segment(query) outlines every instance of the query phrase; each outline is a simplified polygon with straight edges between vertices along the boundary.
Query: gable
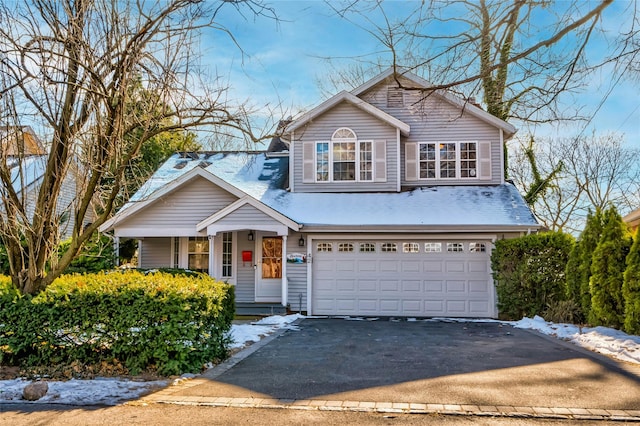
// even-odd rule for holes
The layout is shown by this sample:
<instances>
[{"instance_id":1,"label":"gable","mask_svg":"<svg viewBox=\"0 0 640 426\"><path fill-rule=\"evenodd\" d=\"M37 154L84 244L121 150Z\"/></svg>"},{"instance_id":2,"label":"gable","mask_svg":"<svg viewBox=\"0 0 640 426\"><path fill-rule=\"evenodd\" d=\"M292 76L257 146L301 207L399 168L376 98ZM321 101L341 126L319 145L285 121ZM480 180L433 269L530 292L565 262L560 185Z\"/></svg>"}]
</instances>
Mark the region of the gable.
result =
<instances>
[{"instance_id":1,"label":"gable","mask_svg":"<svg viewBox=\"0 0 640 426\"><path fill-rule=\"evenodd\" d=\"M404 107L418 104L421 99L437 99L450 105L456 111L458 116L462 112L474 117L494 128L503 131L507 140L516 133L516 128L510 124L493 116L478 106L464 99L445 90L439 90L432 92L410 89L427 89L433 85L417 75L399 68L394 78L394 67L389 69L355 89L350 92L361 98L377 108L389 113L389 108L397 108L398 95L390 96L398 86L396 79L400 82L402 86L409 89L404 91ZM397 101L389 103L389 99ZM403 119L394 114L390 113L398 118Z\"/></svg>"},{"instance_id":2,"label":"gable","mask_svg":"<svg viewBox=\"0 0 640 426\"><path fill-rule=\"evenodd\" d=\"M113 225L116 231L116 236L126 236L132 232L135 236L152 235L157 231L166 236L184 236L197 235L196 225L200 222L214 213L221 210L239 198L201 176L197 176L172 191L156 199L137 212L128 217L123 218Z\"/></svg>"}]
</instances>

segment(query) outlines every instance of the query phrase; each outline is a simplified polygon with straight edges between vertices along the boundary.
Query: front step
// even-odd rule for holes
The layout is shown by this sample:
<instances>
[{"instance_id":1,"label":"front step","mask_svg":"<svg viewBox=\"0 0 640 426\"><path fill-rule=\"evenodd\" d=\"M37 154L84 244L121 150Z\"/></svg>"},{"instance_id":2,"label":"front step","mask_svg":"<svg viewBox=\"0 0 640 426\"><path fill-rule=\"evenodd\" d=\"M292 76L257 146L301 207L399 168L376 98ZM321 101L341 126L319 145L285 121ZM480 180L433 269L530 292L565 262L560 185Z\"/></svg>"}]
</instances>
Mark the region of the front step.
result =
<instances>
[{"instance_id":1,"label":"front step","mask_svg":"<svg viewBox=\"0 0 640 426\"><path fill-rule=\"evenodd\" d=\"M236 303L236 316L261 316L284 315L287 313L286 308L280 304L266 303Z\"/></svg>"}]
</instances>

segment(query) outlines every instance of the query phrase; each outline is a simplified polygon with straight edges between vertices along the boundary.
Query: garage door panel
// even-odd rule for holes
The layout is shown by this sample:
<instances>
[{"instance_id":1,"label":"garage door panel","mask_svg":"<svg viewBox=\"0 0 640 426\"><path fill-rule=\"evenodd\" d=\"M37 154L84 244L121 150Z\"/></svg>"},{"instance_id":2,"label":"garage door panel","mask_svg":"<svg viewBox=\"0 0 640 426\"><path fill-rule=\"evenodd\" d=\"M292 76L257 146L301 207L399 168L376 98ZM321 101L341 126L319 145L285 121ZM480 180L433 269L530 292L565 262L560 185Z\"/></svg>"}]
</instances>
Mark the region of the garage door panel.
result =
<instances>
[{"instance_id":1,"label":"garage door panel","mask_svg":"<svg viewBox=\"0 0 640 426\"><path fill-rule=\"evenodd\" d=\"M383 272L399 272L399 268L398 261L396 260L381 260L379 263L380 271Z\"/></svg>"},{"instance_id":2,"label":"garage door panel","mask_svg":"<svg viewBox=\"0 0 640 426\"><path fill-rule=\"evenodd\" d=\"M423 311L423 305L422 301L418 300L402 300L402 312L406 314L413 315L420 315Z\"/></svg>"},{"instance_id":3,"label":"garage door panel","mask_svg":"<svg viewBox=\"0 0 640 426\"><path fill-rule=\"evenodd\" d=\"M377 291L377 287L378 281L374 279L361 279L359 280L358 281L358 289L363 292L373 292Z\"/></svg>"},{"instance_id":4,"label":"garage door panel","mask_svg":"<svg viewBox=\"0 0 640 426\"><path fill-rule=\"evenodd\" d=\"M464 261L454 260L453 261L449 260L450 261L445 261L445 271L448 273L464 273L465 271L465 263Z\"/></svg>"},{"instance_id":5,"label":"garage door panel","mask_svg":"<svg viewBox=\"0 0 640 426\"><path fill-rule=\"evenodd\" d=\"M353 260L338 260L340 261L336 261L336 271L350 272L354 272L355 270L355 261Z\"/></svg>"},{"instance_id":6,"label":"garage door panel","mask_svg":"<svg viewBox=\"0 0 640 426\"><path fill-rule=\"evenodd\" d=\"M446 290L447 294L452 293L465 293L466 291L466 281L462 281L459 280L455 281L447 281L446 284Z\"/></svg>"},{"instance_id":7,"label":"garage door panel","mask_svg":"<svg viewBox=\"0 0 640 426\"><path fill-rule=\"evenodd\" d=\"M397 313L400 309L400 301L396 299L381 299L380 302L380 312L382 313L397 314Z\"/></svg>"},{"instance_id":8,"label":"garage door panel","mask_svg":"<svg viewBox=\"0 0 640 426\"><path fill-rule=\"evenodd\" d=\"M401 288L403 292L408 293L421 293L422 291L422 282L418 280L403 280L402 282L402 286Z\"/></svg>"},{"instance_id":9,"label":"garage door panel","mask_svg":"<svg viewBox=\"0 0 640 426\"><path fill-rule=\"evenodd\" d=\"M488 268L486 260L484 261L467 261L469 270L470 273L485 273L489 270L486 268Z\"/></svg>"},{"instance_id":10,"label":"garage door panel","mask_svg":"<svg viewBox=\"0 0 640 426\"><path fill-rule=\"evenodd\" d=\"M398 292L400 289L400 282L397 280L380 280L380 291L383 292Z\"/></svg>"},{"instance_id":11,"label":"garage door panel","mask_svg":"<svg viewBox=\"0 0 640 426\"><path fill-rule=\"evenodd\" d=\"M437 292L439 293L443 291L443 281L439 281L429 280L425 282L425 291L428 292Z\"/></svg>"},{"instance_id":12,"label":"garage door panel","mask_svg":"<svg viewBox=\"0 0 640 426\"><path fill-rule=\"evenodd\" d=\"M322 262L317 262L314 264L314 268L317 272L322 273L331 273L336 270L335 262L333 260L327 259L323 259Z\"/></svg>"},{"instance_id":13,"label":"garage door panel","mask_svg":"<svg viewBox=\"0 0 640 426\"><path fill-rule=\"evenodd\" d=\"M358 260L357 263L357 271L360 273L373 272L377 271L377 262L374 260Z\"/></svg>"},{"instance_id":14,"label":"garage door panel","mask_svg":"<svg viewBox=\"0 0 640 426\"><path fill-rule=\"evenodd\" d=\"M336 290L339 292L346 292L344 291L355 292L356 290L356 282L358 282L354 279L343 279L341 280L336 280Z\"/></svg>"},{"instance_id":15,"label":"garage door panel","mask_svg":"<svg viewBox=\"0 0 640 426\"><path fill-rule=\"evenodd\" d=\"M472 293L480 293L487 294L489 290L489 283L486 281L473 280L469 280L469 292Z\"/></svg>"},{"instance_id":16,"label":"garage door panel","mask_svg":"<svg viewBox=\"0 0 640 426\"><path fill-rule=\"evenodd\" d=\"M487 301L478 301L470 300L469 303L469 310L470 312L478 315L482 315L488 311L489 307L489 305Z\"/></svg>"},{"instance_id":17,"label":"garage door panel","mask_svg":"<svg viewBox=\"0 0 640 426\"><path fill-rule=\"evenodd\" d=\"M377 299L359 299L357 304L358 306L359 311L369 313L374 313L378 312L378 306L379 300Z\"/></svg>"},{"instance_id":18,"label":"garage door panel","mask_svg":"<svg viewBox=\"0 0 640 426\"><path fill-rule=\"evenodd\" d=\"M421 272L421 263L418 259L414 261L402 261L401 264L402 265L401 269L402 273L417 273Z\"/></svg>"},{"instance_id":19,"label":"garage door panel","mask_svg":"<svg viewBox=\"0 0 640 426\"><path fill-rule=\"evenodd\" d=\"M447 300L446 302L446 306L447 312L449 312L455 314L464 314L466 311L466 301L464 300Z\"/></svg>"},{"instance_id":20,"label":"garage door panel","mask_svg":"<svg viewBox=\"0 0 640 426\"><path fill-rule=\"evenodd\" d=\"M335 290L335 282L334 280L326 279L318 279L318 280L314 282L314 286L318 292L320 295L320 293L331 292Z\"/></svg>"},{"instance_id":21,"label":"garage door panel","mask_svg":"<svg viewBox=\"0 0 640 426\"><path fill-rule=\"evenodd\" d=\"M429 300L424 303L426 313L427 312L431 312L435 315L439 315L444 314L444 301L440 300Z\"/></svg>"},{"instance_id":22,"label":"garage door panel","mask_svg":"<svg viewBox=\"0 0 640 426\"><path fill-rule=\"evenodd\" d=\"M441 260L429 260L423 262L423 271L426 272L434 272L438 273L442 272L443 268L443 265Z\"/></svg>"},{"instance_id":23,"label":"garage door panel","mask_svg":"<svg viewBox=\"0 0 640 426\"><path fill-rule=\"evenodd\" d=\"M355 299L337 299L335 304L336 308L339 313L349 312L353 312L356 308L357 304Z\"/></svg>"},{"instance_id":24,"label":"garage door panel","mask_svg":"<svg viewBox=\"0 0 640 426\"><path fill-rule=\"evenodd\" d=\"M469 252L468 248L478 241L452 241L454 248L464 250L452 252L447 251L449 241L442 240L439 244L407 240L390 240L398 247L398 251L381 251L382 241L353 241L354 251L317 251L314 247L312 269L312 313L322 315L350 315L487 317L494 314L493 284L490 275L489 252ZM338 247L345 242L327 240L317 242ZM372 251L358 251L363 243ZM421 251L415 253L416 242ZM411 252L404 252L404 247L409 247Z\"/></svg>"}]
</instances>

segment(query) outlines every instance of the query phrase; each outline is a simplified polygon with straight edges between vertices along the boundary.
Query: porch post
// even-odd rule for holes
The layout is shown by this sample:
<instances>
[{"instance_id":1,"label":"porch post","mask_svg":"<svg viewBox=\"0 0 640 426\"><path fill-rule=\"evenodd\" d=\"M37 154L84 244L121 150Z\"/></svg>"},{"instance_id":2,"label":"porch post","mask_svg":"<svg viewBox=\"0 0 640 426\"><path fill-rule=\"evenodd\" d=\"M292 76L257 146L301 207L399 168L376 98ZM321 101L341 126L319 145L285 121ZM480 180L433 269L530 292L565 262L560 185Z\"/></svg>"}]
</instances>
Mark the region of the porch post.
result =
<instances>
[{"instance_id":1,"label":"porch post","mask_svg":"<svg viewBox=\"0 0 640 426\"><path fill-rule=\"evenodd\" d=\"M120 238L118 237L114 237L113 242L113 246L115 258L114 261L116 267L119 267L120 265L119 253L120 247Z\"/></svg>"},{"instance_id":2,"label":"porch post","mask_svg":"<svg viewBox=\"0 0 640 426\"><path fill-rule=\"evenodd\" d=\"M215 270L214 272L214 269L215 265L214 256L214 248L215 236L213 235L208 235L209 250L208 257L208 275L213 277L217 275Z\"/></svg>"},{"instance_id":3,"label":"porch post","mask_svg":"<svg viewBox=\"0 0 640 426\"><path fill-rule=\"evenodd\" d=\"M282 235L282 242L283 245L282 250L282 305L286 307L288 302L287 300L288 298L287 272L286 270L287 266L287 235Z\"/></svg>"}]
</instances>

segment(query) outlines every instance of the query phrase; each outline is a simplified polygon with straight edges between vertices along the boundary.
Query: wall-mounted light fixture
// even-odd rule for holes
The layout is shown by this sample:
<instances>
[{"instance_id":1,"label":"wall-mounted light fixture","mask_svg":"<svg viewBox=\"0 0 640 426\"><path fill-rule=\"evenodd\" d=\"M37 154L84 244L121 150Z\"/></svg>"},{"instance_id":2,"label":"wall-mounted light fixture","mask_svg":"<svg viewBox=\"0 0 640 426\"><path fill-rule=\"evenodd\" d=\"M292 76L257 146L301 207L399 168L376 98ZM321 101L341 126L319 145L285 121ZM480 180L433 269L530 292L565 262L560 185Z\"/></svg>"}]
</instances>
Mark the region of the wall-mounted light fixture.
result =
<instances>
[{"instance_id":1,"label":"wall-mounted light fixture","mask_svg":"<svg viewBox=\"0 0 640 426\"><path fill-rule=\"evenodd\" d=\"M254 241L254 234L252 230L250 230L248 234L248 241Z\"/></svg>"},{"instance_id":2,"label":"wall-mounted light fixture","mask_svg":"<svg viewBox=\"0 0 640 426\"><path fill-rule=\"evenodd\" d=\"M304 247L305 245L305 241L302 235L298 241L298 245L301 247Z\"/></svg>"}]
</instances>

